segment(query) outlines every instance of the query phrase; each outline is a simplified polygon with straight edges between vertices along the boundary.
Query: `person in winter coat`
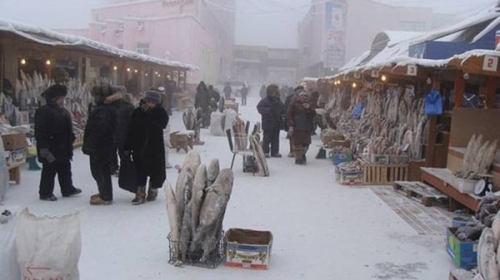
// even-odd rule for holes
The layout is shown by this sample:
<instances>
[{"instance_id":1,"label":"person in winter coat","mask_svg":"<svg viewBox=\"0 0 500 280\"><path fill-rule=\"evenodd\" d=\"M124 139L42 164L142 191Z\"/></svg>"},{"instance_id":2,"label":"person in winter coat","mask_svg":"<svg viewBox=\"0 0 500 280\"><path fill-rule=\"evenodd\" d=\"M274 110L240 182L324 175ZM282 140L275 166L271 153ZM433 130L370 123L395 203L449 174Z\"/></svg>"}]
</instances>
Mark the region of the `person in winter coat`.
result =
<instances>
[{"instance_id":1,"label":"person in winter coat","mask_svg":"<svg viewBox=\"0 0 500 280\"><path fill-rule=\"evenodd\" d=\"M212 98L214 102L217 103L220 101L220 97L221 97L219 92L213 88L213 85L209 85L208 88L210 94L211 100Z\"/></svg>"},{"instance_id":2,"label":"person in winter coat","mask_svg":"<svg viewBox=\"0 0 500 280\"><path fill-rule=\"evenodd\" d=\"M121 161L124 157L124 147L125 143L128 133L128 128L131 117L134 110L131 94L128 94L125 87L112 87L113 94L105 99L105 104L110 104L114 106L116 111L116 125L114 137L114 144L112 152L110 156L110 162L111 174L117 174L119 169L118 158L119 157Z\"/></svg>"},{"instance_id":3,"label":"person in winter coat","mask_svg":"<svg viewBox=\"0 0 500 280\"><path fill-rule=\"evenodd\" d=\"M98 86L94 86L91 92L93 99L93 103L90 109L89 115L85 129L82 150L83 153L89 156L91 173L97 184L99 193L91 196L90 201L90 205L110 205L113 200L113 194L110 165L110 155L113 151L115 139L116 115L116 109L114 105L106 102L106 98L113 94L113 90L109 84L103 84Z\"/></svg>"},{"instance_id":4,"label":"person in winter coat","mask_svg":"<svg viewBox=\"0 0 500 280\"><path fill-rule=\"evenodd\" d=\"M55 84L41 94L46 100L46 104L37 109L35 115L35 135L38 157L43 166L39 187L39 199L47 201L56 201L57 197L53 193L55 182L55 177L57 173L61 192L63 197L70 197L81 193L81 190L73 186L71 167L71 161L73 154L73 144L75 137L70 113L63 107L64 99L67 93L67 89L65 85Z\"/></svg>"},{"instance_id":5,"label":"person in winter coat","mask_svg":"<svg viewBox=\"0 0 500 280\"><path fill-rule=\"evenodd\" d=\"M316 110L318 108L319 92L317 91L313 91L311 94L309 101L310 105L311 103L312 108ZM316 131L318 126L318 121L317 117L319 116L315 116L314 120L313 118L312 129L312 135L316 135Z\"/></svg>"},{"instance_id":6,"label":"person in winter coat","mask_svg":"<svg viewBox=\"0 0 500 280\"><path fill-rule=\"evenodd\" d=\"M292 139L295 159L295 164L306 164L306 157L305 155L311 142L311 131L313 119L316 114L315 110L309 102L309 97L306 91L302 91L296 98L292 100L287 112L287 125L289 126L288 133Z\"/></svg>"},{"instance_id":7,"label":"person in winter coat","mask_svg":"<svg viewBox=\"0 0 500 280\"><path fill-rule=\"evenodd\" d=\"M263 141L263 151L266 157L283 157L279 152L279 137L280 131L283 125L282 118L285 112L285 105L281 101L279 97L279 88L275 85L269 85L266 90L267 94L267 97L263 99L258 103L257 108L262 117Z\"/></svg>"},{"instance_id":8,"label":"person in winter coat","mask_svg":"<svg viewBox=\"0 0 500 280\"><path fill-rule=\"evenodd\" d=\"M163 134L165 150L165 166L168 170L168 168L172 168L172 166L169 161L169 151L172 146L170 140L170 124L167 124L166 128L164 129L163 130ZM159 87L157 90L160 94L161 106L166 110L168 115L168 102L169 102L167 93L163 87Z\"/></svg>"},{"instance_id":9,"label":"person in winter coat","mask_svg":"<svg viewBox=\"0 0 500 280\"><path fill-rule=\"evenodd\" d=\"M292 100L296 98L300 92L304 91L304 87L302 86L298 86L292 91L290 93L287 98L285 102L285 109L287 113L288 111L289 105L291 104ZM288 157L293 158L294 156L294 152L293 147L294 149L293 139L289 136L288 131L289 133L289 129L288 125L285 125L284 129L287 133L287 139L289 139L289 152Z\"/></svg>"},{"instance_id":10,"label":"person in winter coat","mask_svg":"<svg viewBox=\"0 0 500 280\"><path fill-rule=\"evenodd\" d=\"M138 187L135 198L131 201L135 205L143 204L147 201L152 201L156 200L158 194L158 190L162 187L165 180L166 180L165 151L163 132L169 122L169 118L167 113L161 105L161 98L158 92L150 90L146 92L145 96L141 101L139 107L134 110L129 128L129 133L125 147L128 154L132 154L133 160L136 166L137 174L137 183ZM146 199L146 184L149 176L149 187Z\"/></svg>"},{"instance_id":11,"label":"person in winter coat","mask_svg":"<svg viewBox=\"0 0 500 280\"><path fill-rule=\"evenodd\" d=\"M245 106L247 102L248 91L249 91L247 87L246 86L245 84L240 90L241 98L241 99L242 106Z\"/></svg>"},{"instance_id":12,"label":"person in winter coat","mask_svg":"<svg viewBox=\"0 0 500 280\"><path fill-rule=\"evenodd\" d=\"M232 89L229 83L226 83L223 89L224 94L225 96L225 100L229 100L231 98L232 90Z\"/></svg>"},{"instance_id":13,"label":"person in winter coat","mask_svg":"<svg viewBox=\"0 0 500 280\"><path fill-rule=\"evenodd\" d=\"M210 123L210 110L211 98L210 93L206 85L202 80L197 87L197 91L195 97L195 107L196 109L201 108L203 115L202 128L206 128L209 127Z\"/></svg>"}]
</instances>

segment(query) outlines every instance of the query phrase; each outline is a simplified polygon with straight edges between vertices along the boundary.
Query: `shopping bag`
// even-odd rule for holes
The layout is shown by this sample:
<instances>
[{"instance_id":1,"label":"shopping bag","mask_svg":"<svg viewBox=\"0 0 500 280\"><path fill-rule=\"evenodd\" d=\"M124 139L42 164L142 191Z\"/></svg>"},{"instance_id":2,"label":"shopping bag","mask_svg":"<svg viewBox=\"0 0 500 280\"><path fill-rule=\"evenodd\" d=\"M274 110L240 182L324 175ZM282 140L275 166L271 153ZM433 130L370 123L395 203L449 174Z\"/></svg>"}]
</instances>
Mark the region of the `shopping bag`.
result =
<instances>
[{"instance_id":1,"label":"shopping bag","mask_svg":"<svg viewBox=\"0 0 500 280\"><path fill-rule=\"evenodd\" d=\"M439 91L433 89L425 98L424 102L425 112L428 115L441 115L443 112L443 99Z\"/></svg>"},{"instance_id":2,"label":"shopping bag","mask_svg":"<svg viewBox=\"0 0 500 280\"><path fill-rule=\"evenodd\" d=\"M4 209L1 209L0 218L0 273L1 279L10 280L17 280L22 279L21 277L19 265L17 261L16 255L15 244L15 232L17 220L17 216L16 214Z\"/></svg>"},{"instance_id":3,"label":"shopping bag","mask_svg":"<svg viewBox=\"0 0 500 280\"><path fill-rule=\"evenodd\" d=\"M121 159L120 164L120 166L118 184L120 188L129 191L133 193L136 193L137 189L136 168L135 163L131 160L130 156L126 156Z\"/></svg>"},{"instance_id":4,"label":"shopping bag","mask_svg":"<svg viewBox=\"0 0 500 280\"><path fill-rule=\"evenodd\" d=\"M81 238L79 214L75 213L59 217L49 217L47 216L39 217L29 213L28 209L23 209L19 215L16 230L15 244L18 262L23 280L47 279L68 280L79 280L79 275L78 264L81 251Z\"/></svg>"}]
</instances>

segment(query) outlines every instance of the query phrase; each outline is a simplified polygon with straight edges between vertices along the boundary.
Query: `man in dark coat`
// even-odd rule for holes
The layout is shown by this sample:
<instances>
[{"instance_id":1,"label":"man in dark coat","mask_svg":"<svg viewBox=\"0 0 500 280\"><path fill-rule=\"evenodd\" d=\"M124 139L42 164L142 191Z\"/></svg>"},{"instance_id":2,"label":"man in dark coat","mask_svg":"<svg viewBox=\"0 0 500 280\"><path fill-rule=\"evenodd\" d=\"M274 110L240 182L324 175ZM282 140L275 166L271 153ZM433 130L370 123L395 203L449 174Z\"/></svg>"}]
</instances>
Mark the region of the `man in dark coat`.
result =
<instances>
[{"instance_id":1,"label":"man in dark coat","mask_svg":"<svg viewBox=\"0 0 500 280\"><path fill-rule=\"evenodd\" d=\"M126 151L131 151L137 170L137 183L138 187L135 198L131 201L135 205L143 204L146 201L152 201L156 200L158 193L158 189L162 187L166 179L165 162L165 150L163 132L167 125L169 120L168 114L160 104L161 100L160 93L153 91L148 91L142 100L140 106L134 110L130 124L129 133L125 147ZM149 186L147 198L146 197L146 184L149 176Z\"/></svg>"},{"instance_id":2,"label":"man in dark coat","mask_svg":"<svg viewBox=\"0 0 500 280\"><path fill-rule=\"evenodd\" d=\"M312 122L316 112L308 101L309 97L306 91L302 91L296 98L292 100L287 111L287 115L286 120L289 127L288 134L292 139L295 159L295 164L306 164L306 157L305 155L311 143Z\"/></svg>"},{"instance_id":3,"label":"man in dark coat","mask_svg":"<svg viewBox=\"0 0 500 280\"><path fill-rule=\"evenodd\" d=\"M232 89L229 83L227 82L224 87L223 89L225 100L229 100L231 98L232 90Z\"/></svg>"},{"instance_id":4,"label":"man in dark coat","mask_svg":"<svg viewBox=\"0 0 500 280\"><path fill-rule=\"evenodd\" d=\"M41 200L52 201L58 200L53 193L56 173L57 174L61 191L63 197L69 197L81 193L81 190L73 186L71 167L71 161L73 154L73 144L75 137L70 113L62 106L68 89L64 85L56 84L49 88L41 94L46 100L46 105L38 108L35 114L35 135L38 157L43 166L39 188L39 196Z\"/></svg>"},{"instance_id":5,"label":"man in dark coat","mask_svg":"<svg viewBox=\"0 0 500 280\"><path fill-rule=\"evenodd\" d=\"M213 102L218 103L220 101L220 97L221 97L219 92L215 89L214 89L213 85L209 85L208 89L210 94L210 97L215 101Z\"/></svg>"},{"instance_id":6,"label":"man in dark coat","mask_svg":"<svg viewBox=\"0 0 500 280\"><path fill-rule=\"evenodd\" d=\"M304 91L304 87L302 86L298 86L292 91L290 93L286 99L285 104L285 109L287 113L288 111L289 105L290 105L293 99L297 97L300 92ZM289 152L288 157L294 157L294 152L293 148L294 148L293 140L288 134L288 129L289 129L288 125L285 125L284 129L287 133L287 139L289 139Z\"/></svg>"},{"instance_id":7,"label":"man in dark coat","mask_svg":"<svg viewBox=\"0 0 500 280\"><path fill-rule=\"evenodd\" d=\"M134 110L134 107L131 102L131 95L127 93L126 87L112 87L113 94L107 97L105 101L106 104L110 104L114 106L116 111L116 126L114 136L114 146L111 154L110 161L111 174L116 174L119 169L118 159L117 154L121 161L124 156L124 147L125 143L128 133L128 127L130 122L131 116Z\"/></svg>"},{"instance_id":8,"label":"man in dark coat","mask_svg":"<svg viewBox=\"0 0 500 280\"><path fill-rule=\"evenodd\" d=\"M116 108L111 104L105 102L106 98L110 96L113 91L110 85L104 84L98 86L94 86L92 90L93 106L91 107L84 134L84 140L82 148L82 152L89 156L91 173L97 184L99 193L91 196L90 201L90 205L110 205L113 200L113 195L110 164L110 156L113 151L114 143L114 136L116 124Z\"/></svg>"},{"instance_id":9,"label":"man in dark coat","mask_svg":"<svg viewBox=\"0 0 500 280\"><path fill-rule=\"evenodd\" d=\"M241 98L242 107L243 106L245 106L247 102L247 98L249 89L248 89L245 84L240 90Z\"/></svg>"},{"instance_id":10,"label":"man in dark coat","mask_svg":"<svg viewBox=\"0 0 500 280\"><path fill-rule=\"evenodd\" d=\"M210 93L206 85L202 80L197 87L197 92L195 96L195 109L201 108L203 115L202 129L203 128L207 128L210 124L210 109L209 109L211 102L211 98Z\"/></svg>"},{"instance_id":11,"label":"man in dark coat","mask_svg":"<svg viewBox=\"0 0 500 280\"><path fill-rule=\"evenodd\" d=\"M283 157L279 152L279 137L280 131L283 125L282 118L285 112L285 107L279 97L279 88L275 85L269 85L266 90L267 92L267 97L263 99L258 103L257 108L262 117L263 141L263 151L266 157Z\"/></svg>"}]
</instances>

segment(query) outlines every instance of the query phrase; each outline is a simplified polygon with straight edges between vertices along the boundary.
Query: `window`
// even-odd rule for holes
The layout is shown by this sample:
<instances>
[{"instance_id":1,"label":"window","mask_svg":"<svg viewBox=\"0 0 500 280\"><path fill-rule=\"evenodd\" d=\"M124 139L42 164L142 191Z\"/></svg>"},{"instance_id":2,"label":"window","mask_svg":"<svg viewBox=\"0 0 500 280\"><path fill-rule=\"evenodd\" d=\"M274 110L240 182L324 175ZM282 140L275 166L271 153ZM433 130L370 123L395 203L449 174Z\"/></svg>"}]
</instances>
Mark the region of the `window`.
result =
<instances>
[{"instance_id":1,"label":"window","mask_svg":"<svg viewBox=\"0 0 500 280\"><path fill-rule=\"evenodd\" d=\"M401 21L399 24L400 30L405 31L425 31L426 24L424 23L426 22L410 21Z\"/></svg>"},{"instance_id":2,"label":"window","mask_svg":"<svg viewBox=\"0 0 500 280\"><path fill-rule=\"evenodd\" d=\"M148 55L149 55L149 44L147 43L138 43L137 46L137 50L136 48L137 53Z\"/></svg>"}]
</instances>

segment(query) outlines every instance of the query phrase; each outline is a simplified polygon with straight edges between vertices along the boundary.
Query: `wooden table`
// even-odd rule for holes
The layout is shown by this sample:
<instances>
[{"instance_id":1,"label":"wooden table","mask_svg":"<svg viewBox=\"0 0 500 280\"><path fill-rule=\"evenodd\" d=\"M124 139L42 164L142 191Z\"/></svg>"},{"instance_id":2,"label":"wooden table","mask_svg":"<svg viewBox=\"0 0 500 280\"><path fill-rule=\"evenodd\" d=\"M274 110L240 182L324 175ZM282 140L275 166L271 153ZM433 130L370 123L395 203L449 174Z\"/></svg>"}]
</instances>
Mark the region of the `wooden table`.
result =
<instances>
[{"instance_id":1,"label":"wooden table","mask_svg":"<svg viewBox=\"0 0 500 280\"><path fill-rule=\"evenodd\" d=\"M450 200L449 209L451 211L455 211L457 207L457 202L475 212L477 209L481 198L469 193L460 193L454 185L455 183L453 179L454 176L451 171L445 168L431 168L421 167L421 177L422 181L434 187L443 193L449 196Z\"/></svg>"}]
</instances>

